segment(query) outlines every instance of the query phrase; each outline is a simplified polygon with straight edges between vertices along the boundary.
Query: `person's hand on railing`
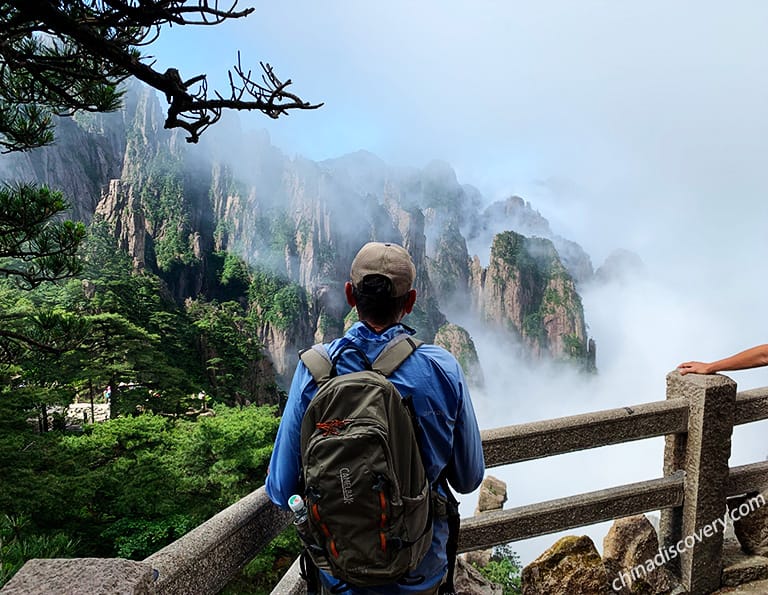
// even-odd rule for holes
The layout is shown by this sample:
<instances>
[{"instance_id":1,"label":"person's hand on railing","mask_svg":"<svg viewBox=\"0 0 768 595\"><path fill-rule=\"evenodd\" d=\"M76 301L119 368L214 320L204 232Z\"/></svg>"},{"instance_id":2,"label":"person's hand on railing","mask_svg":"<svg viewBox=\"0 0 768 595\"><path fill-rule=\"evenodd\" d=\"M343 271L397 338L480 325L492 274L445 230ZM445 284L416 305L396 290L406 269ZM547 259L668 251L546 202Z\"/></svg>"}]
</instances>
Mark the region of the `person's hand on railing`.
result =
<instances>
[{"instance_id":1,"label":"person's hand on railing","mask_svg":"<svg viewBox=\"0 0 768 595\"><path fill-rule=\"evenodd\" d=\"M745 350L723 359L708 363L696 361L683 362L676 367L682 375L690 373L703 374L713 374L722 371L731 371L740 370L764 366L768 365L768 344L763 344Z\"/></svg>"},{"instance_id":2,"label":"person's hand on railing","mask_svg":"<svg viewBox=\"0 0 768 595\"><path fill-rule=\"evenodd\" d=\"M682 376L689 373L704 374L710 374L715 372L710 371L710 364L704 362L694 361L688 361L690 362L685 362L678 365L677 368Z\"/></svg>"}]
</instances>

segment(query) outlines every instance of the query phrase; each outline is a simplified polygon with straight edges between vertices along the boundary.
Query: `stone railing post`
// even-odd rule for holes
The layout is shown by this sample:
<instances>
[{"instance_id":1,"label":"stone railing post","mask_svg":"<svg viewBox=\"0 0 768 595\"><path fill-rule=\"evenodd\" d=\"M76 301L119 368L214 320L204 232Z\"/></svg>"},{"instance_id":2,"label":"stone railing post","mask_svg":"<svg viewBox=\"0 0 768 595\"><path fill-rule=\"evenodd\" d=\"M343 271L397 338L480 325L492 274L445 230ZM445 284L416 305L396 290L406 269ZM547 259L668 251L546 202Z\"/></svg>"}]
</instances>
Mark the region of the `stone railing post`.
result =
<instances>
[{"instance_id":1,"label":"stone railing post","mask_svg":"<svg viewBox=\"0 0 768 595\"><path fill-rule=\"evenodd\" d=\"M667 374L667 398L686 398L689 404L688 433L666 436L663 472L665 477L683 469L685 473L683 506L662 511L659 531L662 550L672 569L678 572L684 587L693 595L709 593L719 588L722 563L723 523L726 512L726 488L729 472L728 461L730 456L735 404L736 383L729 378L719 375L681 375L677 370Z\"/></svg>"}]
</instances>

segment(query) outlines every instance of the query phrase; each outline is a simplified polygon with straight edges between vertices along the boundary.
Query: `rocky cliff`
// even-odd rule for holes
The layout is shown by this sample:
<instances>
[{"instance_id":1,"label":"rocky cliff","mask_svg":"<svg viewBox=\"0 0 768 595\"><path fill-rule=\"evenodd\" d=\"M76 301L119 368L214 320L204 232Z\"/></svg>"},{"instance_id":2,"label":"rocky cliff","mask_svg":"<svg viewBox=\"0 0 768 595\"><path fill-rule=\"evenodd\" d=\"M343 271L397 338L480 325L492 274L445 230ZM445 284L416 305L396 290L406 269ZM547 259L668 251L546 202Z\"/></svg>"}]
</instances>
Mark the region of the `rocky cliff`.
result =
<instances>
[{"instance_id":1,"label":"rocky cliff","mask_svg":"<svg viewBox=\"0 0 768 595\"><path fill-rule=\"evenodd\" d=\"M518 196L510 196L506 200L493 202L480 213L469 236L471 244L481 246L490 244L490 238L504 231L513 230L522 235L544 238L550 240L555 248L563 265L576 282L580 283L590 280L593 275L593 267L589 257L579 245L552 232L548 221L526 201Z\"/></svg>"},{"instance_id":2,"label":"rocky cliff","mask_svg":"<svg viewBox=\"0 0 768 595\"><path fill-rule=\"evenodd\" d=\"M4 155L0 160L0 178L4 181L35 181L62 191L72 205L72 218L89 222L94 213L102 191L111 179L120 179L126 142L125 111L110 114L87 114L74 118L61 118L57 125L55 145L26 152Z\"/></svg>"},{"instance_id":3,"label":"rocky cliff","mask_svg":"<svg viewBox=\"0 0 768 595\"><path fill-rule=\"evenodd\" d=\"M451 323L447 323L439 328L435 336L434 343L449 351L456 357L464 372L467 380L470 385L480 387L484 386L484 376L472 338L466 330L460 326Z\"/></svg>"},{"instance_id":4,"label":"rocky cliff","mask_svg":"<svg viewBox=\"0 0 768 595\"><path fill-rule=\"evenodd\" d=\"M189 145L162 129L162 113L156 97L143 87L131 86L123 110L84 121L61 120L56 147L0 159L0 172L5 178L32 179L62 188L73 205L74 218L106 221L138 269L146 268L160 274L179 303L190 297L221 298L220 253L237 254L254 269L253 286L238 299L259 315L261 337L280 378L287 378L296 362L295 351L314 341L326 340L341 333L349 310L342 293L356 249L369 239L401 242L413 256L417 269L418 306L407 320L428 342L439 336L454 353L469 363L474 350L469 335L447 324L450 311L473 312L477 319L518 341L530 357L588 361L588 347L583 310L575 284L592 276L590 258L575 244L552 234L545 219L517 196L483 209L483 198L476 189L459 183L450 165L436 161L424 168L392 168L370 153L361 152L322 162L286 157L263 132L245 133L233 119L221 121L198 145ZM479 370L471 372L474 380L483 378Z\"/></svg>"},{"instance_id":5,"label":"rocky cliff","mask_svg":"<svg viewBox=\"0 0 768 595\"><path fill-rule=\"evenodd\" d=\"M472 285L473 306L483 320L520 338L528 353L534 357L550 356L559 359L575 360L587 367L589 347L582 304L573 279L564 266L552 242L542 238L528 238L513 231L506 231L496 235L492 243L489 267L482 269L476 259L473 264Z\"/></svg>"}]
</instances>

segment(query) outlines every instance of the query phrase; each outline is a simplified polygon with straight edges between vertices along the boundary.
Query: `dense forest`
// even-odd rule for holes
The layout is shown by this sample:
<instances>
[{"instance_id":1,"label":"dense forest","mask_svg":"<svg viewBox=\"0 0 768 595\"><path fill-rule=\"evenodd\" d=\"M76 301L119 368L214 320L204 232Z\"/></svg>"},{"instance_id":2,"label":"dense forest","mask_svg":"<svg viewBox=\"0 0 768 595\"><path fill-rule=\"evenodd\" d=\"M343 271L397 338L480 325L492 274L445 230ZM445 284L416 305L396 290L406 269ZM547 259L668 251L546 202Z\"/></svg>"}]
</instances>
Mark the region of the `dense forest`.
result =
<instances>
[{"instance_id":1,"label":"dense forest","mask_svg":"<svg viewBox=\"0 0 768 595\"><path fill-rule=\"evenodd\" d=\"M150 272L137 273L127 255L116 248L114 237L104 222L93 221L81 249L82 270L75 278L27 289L6 279L0 286L3 331L0 410L0 470L3 488L0 492L0 582L5 583L28 558L79 556L144 558L262 484L279 419L276 413L280 392L277 386L261 387L261 395L271 395L271 404L252 404L249 380L262 353L256 331L255 312L234 301L189 300L181 306L173 301L161 278ZM251 285L243 263L230 255L220 255L220 268L212 273L223 295L243 295ZM73 402L106 405L106 387L112 389L108 401L111 419L102 423L66 418L66 407ZM258 576L270 580L263 560L254 561ZM265 553L270 568L275 554ZM287 543L292 556L297 544Z\"/></svg>"}]
</instances>

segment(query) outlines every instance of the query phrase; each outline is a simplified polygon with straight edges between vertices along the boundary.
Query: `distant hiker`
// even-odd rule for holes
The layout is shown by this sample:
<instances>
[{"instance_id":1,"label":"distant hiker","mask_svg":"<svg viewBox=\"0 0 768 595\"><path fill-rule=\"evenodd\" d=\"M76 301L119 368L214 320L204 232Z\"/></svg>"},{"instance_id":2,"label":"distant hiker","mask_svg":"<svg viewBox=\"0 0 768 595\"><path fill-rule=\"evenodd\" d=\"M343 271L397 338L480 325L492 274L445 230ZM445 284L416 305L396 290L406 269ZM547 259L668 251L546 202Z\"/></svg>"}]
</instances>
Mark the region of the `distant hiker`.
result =
<instances>
[{"instance_id":1,"label":"distant hiker","mask_svg":"<svg viewBox=\"0 0 768 595\"><path fill-rule=\"evenodd\" d=\"M105 388L104 393L104 398L106 403L110 403L111 393L111 386L109 385Z\"/></svg>"},{"instance_id":2,"label":"distant hiker","mask_svg":"<svg viewBox=\"0 0 768 595\"><path fill-rule=\"evenodd\" d=\"M359 320L342 338L304 351L297 367L277 435L266 481L267 494L279 506L288 510L290 497L300 495L307 502L297 515L304 523L307 516L315 544L308 548L314 560L320 560L320 593L436 594L445 579L441 592L447 592L456 544L449 544L449 533L455 538L458 528L458 514L446 517L449 496L445 483L463 494L477 489L484 475L484 460L477 422L462 370L454 357L446 350L413 338L415 331L400 321L412 310L417 296L413 287L416 271L408 251L396 244L371 242L362 247L353 261L345 292L348 305L356 308ZM399 517L405 525L416 522L406 511L416 500L392 495L400 486L388 478L388 473L403 473L401 458L407 455L400 446L410 439L411 427L417 440L415 464L403 483L424 482L424 491L434 493L417 533L403 539L401 526L393 527L389 517ZM382 443L392 449L391 459L379 465L376 443L369 439L383 423L393 428ZM405 576L382 583L376 577L390 577L387 559L397 564L404 553L414 558ZM370 507L372 517L346 531L351 520L367 513ZM414 421L401 415L404 404L415 414ZM384 567L368 562L368 558L385 559ZM349 445L360 450L349 455L342 453ZM335 408L346 417L338 419L330 410ZM329 571L348 578L335 579ZM309 405L317 394L316 406ZM386 408L392 416L381 414ZM323 450L324 442L333 445Z\"/></svg>"},{"instance_id":3,"label":"distant hiker","mask_svg":"<svg viewBox=\"0 0 768 595\"><path fill-rule=\"evenodd\" d=\"M709 363L694 361L685 362L678 365L678 369L682 375L690 373L703 374L713 374L722 371L733 371L760 367L768 365L768 344L762 344L745 350L725 358Z\"/></svg>"}]
</instances>

